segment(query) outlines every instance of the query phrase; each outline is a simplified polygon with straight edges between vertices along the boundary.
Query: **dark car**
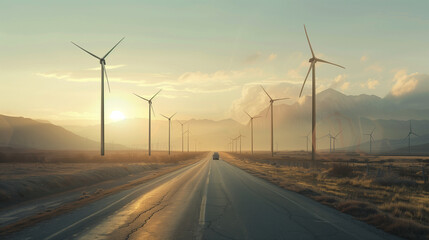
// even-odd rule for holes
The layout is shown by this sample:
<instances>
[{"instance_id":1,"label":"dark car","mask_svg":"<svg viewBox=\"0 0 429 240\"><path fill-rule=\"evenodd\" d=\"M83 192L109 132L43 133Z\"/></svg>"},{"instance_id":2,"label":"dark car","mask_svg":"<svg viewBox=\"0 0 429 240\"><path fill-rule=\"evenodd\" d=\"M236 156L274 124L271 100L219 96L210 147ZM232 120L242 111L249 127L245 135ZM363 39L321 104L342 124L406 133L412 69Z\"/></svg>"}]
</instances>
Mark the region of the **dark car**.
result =
<instances>
[{"instance_id":1,"label":"dark car","mask_svg":"<svg viewBox=\"0 0 429 240\"><path fill-rule=\"evenodd\" d=\"M218 152L214 152L213 156L213 160L219 160L219 153Z\"/></svg>"}]
</instances>

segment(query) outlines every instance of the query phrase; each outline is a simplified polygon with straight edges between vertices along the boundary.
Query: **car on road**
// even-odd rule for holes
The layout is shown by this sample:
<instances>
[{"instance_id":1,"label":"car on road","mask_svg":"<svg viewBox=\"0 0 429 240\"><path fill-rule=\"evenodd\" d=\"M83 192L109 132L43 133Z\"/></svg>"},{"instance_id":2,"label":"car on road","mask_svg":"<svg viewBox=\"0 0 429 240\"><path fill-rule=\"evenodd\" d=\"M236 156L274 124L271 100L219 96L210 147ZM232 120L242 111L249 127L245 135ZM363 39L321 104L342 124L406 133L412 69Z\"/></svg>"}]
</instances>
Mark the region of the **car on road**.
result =
<instances>
[{"instance_id":1,"label":"car on road","mask_svg":"<svg viewBox=\"0 0 429 240\"><path fill-rule=\"evenodd\" d=\"M219 153L218 152L214 152L213 155L213 160L219 160Z\"/></svg>"}]
</instances>

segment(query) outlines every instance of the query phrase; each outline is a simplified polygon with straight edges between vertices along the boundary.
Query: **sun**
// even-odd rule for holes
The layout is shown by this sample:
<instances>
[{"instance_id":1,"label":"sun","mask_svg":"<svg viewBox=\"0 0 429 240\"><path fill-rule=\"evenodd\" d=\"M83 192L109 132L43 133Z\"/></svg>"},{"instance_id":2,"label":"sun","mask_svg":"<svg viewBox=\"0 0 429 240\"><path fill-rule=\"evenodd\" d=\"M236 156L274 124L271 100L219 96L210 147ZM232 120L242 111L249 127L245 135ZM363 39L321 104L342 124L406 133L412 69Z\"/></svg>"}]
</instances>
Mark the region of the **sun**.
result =
<instances>
[{"instance_id":1,"label":"sun","mask_svg":"<svg viewBox=\"0 0 429 240\"><path fill-rule=\"evenodd\" d=\"M114 121L120 121L125 119L125 115L121 112L116 110L114 111L112 111L110 115L110 119Z\"/></svg>"}]
</instances>

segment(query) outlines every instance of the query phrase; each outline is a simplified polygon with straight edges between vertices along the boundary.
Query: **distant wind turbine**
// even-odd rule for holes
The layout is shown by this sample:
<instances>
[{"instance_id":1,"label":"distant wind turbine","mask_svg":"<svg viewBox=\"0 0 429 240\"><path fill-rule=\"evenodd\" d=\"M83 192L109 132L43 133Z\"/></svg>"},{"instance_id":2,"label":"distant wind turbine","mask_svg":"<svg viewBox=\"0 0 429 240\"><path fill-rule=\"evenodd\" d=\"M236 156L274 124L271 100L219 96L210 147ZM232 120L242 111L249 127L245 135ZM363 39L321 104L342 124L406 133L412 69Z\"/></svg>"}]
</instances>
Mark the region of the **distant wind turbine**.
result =
<instances>
[{"instance_id":1,"label":"distant wind turbine","mask_svg":"<svg viewBox=\"0 0 429 240\"><path fill-rule=\"evenodd\" d=\"M124 38L122 38L117 44L113 46L113 48L109 51L102 57L101 58L90 52L73 42L70 42L90 55L98 59L100 63L101 67L101 156L104 156L105 149L104 136L104 75L106 75L106 78L108 86L108 88L110 93L110 85L108 79L107 72L105 67L106 63L105 59L113 50Z\"/></svg>"},{"instance_id":2,"label":"distant wind turbine","mask_svg":"<svg viewBox=\"0 0 429 240\"><path fill-rule=\"evenodd\" d=\"M189 152L189 136L190 132L189 127L189 123L188 125L188 130L184 133L187 133L187 152Z\"/></svg>"},{"instance_id":3,"label":"distant wind turbine","mask_svg":"<svg viewBox=\"0 0 429 240\"><path fill-rule=\"evenodd\" d=\"M240 143L239 151L240 155L242 153L241 149L242 151L242 137L246 137L244 136L240 133L238 137L236 138L238 142L239 139Z\"/></svg>"},{"instance_id":4,"label":"distant wind turbine","mask_svg":"<svg viewBox=\"0 0 429 240\"><path fill-rule=\"evenodd\" d=\"M370 132L372 133L366 134L363 135L368 135L369 137L370 147L370 151L369 151L371 154L372 150L372 141L374 141L373 134L375 130L375 126L374 129Z\"/></svg>"},{"instance_id":5,"label":"distant wind turbine","mask_svg":"<svg viewBox=\"0 0 429 240\"><path fill-rule=\"evenodd\" d=\"M336 136L331 135L330 131L329 133L330 141L330 153L331 151L335 152L335 145L336 137L340 134L341 134L342 131L340 131L340 132L335 135ZM331 139L333 143L332 146L332 151L331 148Z\"/></svg>"},{"instance_id":6,"label":"distant wind turbine","mask_svg":"<svg viewBox=\"0 0 429 240\"><path fill-rule=\"evenodd\" d=\"M330 64L339 67L346 69L343 66L333 63L317 58L316 57L312 48L307 32L305 25L304 24L304 28L306 36L311 52L312 56L313 57L308 60L311 64L305 79L299 96L301 97L304 86L311 70L312 70L312 159L314 162L317 149L316 148L316 75L315 71L316 63L319 62Z\"/></svg>"},{"instance_id":7,"label":"distant wind turbine","mask_svg":"<svg viewBox=\"0 0 429 240\"><path fill-rule=\"evenodd\" d=\"M309 144L308 146L309 138L309 136L311 132L311 130L306 136L302 136L306 138L306 151L308 152L309 151L308 148Z\"/></svg>"},{"instance_id":8,"label":"distant wind turbine","mask_svg":"<svg viewBox=\"0 0 429 240\"><path fill-rule=\"evenodd\" d=\"M181 121L177 121L181 124L182 138L182 154L184 151L184 136L183 125L187 123L188 122L184 122L182 123Z\"/></svg>"},{"instance_id":9,"label":"distant wind turbine","mask_svg":"<svg viewBox=\"0 0 429 240\"><path fill-rule=\"evenodd\" d=\"M274 156L274 152L273 141L274 140L273 135L273 103L276 101L285 100L290 98L279 98L275 99L271 98L271 97L264 88L262 85L261 87L266 94L270 99L270 103L271 117L271 152L272 156Z\"/></svg>"},{"instance_id":10,"label":"distant wind turbine","mask_svg":"<svg viewBox=\"0 0 429 240\"><path fill-rule=\"evenodd\" d=\"M406 138L404 139L408 138L408 149L410 154L411 152L411 136L414 135L418 137L418 136L420 136L415 133L414 132L412 129L411 123L411 119L410 121L410 125L409 132Z\"/></svg>"},{"instance_id":11,"label":"distant wind turbine","mask_svg":"<svg viewBox=\"0 0 429 240\"><path fill-rule=\"evenodd\" d=\"M134 93L134 95L135 95L140 98L148 102L149 106L149 123L148 142L148 153L150 157L151 155L151 113L152 111L155 116L155 113L152 105L152 101L159 93L163 89L160 89L156 94L151 97L153 98L147 99L138 95Z\"/></svg>"},{"instance_id":12,"label":"distant wind turbine","mask_svg":"<svg viewBox=\"0 0 429 240\"><path fill-rule=\"evenodd\" d=\"M254 150L253 145L253 120L256 118L262 117L260 116L251 116L248 112L244 111L249 117L250 118L251 132L251 150L252 156L254 151L253 148Z\"/></svg>"},{"instance_id":13,"label":"distant wind turbine","mask_svg":"<svg viewBox=\"0 0 429 240\"><path fill-rule=\"evenodd\" d=\"M170 144L171 128L171 120L174 116L175 114L176 116L177 112L175 113L169 117L165 116L166 115L161 114L164 118L168 119L169 128L168 135L168 153L170 156Z\"/></svg>"}]
</instances>

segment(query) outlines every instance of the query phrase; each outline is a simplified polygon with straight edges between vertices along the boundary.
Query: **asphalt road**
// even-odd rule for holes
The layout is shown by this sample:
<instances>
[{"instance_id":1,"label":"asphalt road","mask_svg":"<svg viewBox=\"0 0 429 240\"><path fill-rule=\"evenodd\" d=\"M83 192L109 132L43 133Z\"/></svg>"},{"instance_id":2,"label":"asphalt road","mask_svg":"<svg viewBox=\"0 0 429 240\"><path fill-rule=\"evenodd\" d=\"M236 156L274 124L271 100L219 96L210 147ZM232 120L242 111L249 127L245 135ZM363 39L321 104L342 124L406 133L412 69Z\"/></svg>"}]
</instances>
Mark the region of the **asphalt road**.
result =
<instances>
[{"instance_id":1,"label":"asphalt road","mask_svg":"<svg viewBox=\"0 0 429 240\"><path fill-rule=\"evenodd\" d=\"M339 212L293 192L287 191L249 174L221 160L211 160L209 156L197 163L165 175L141 185L109 196L68 213L38 224L7 237L7 239L198 239L396 239L396 238Z\"/></svg>"}]
</instances>

